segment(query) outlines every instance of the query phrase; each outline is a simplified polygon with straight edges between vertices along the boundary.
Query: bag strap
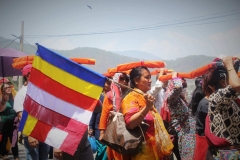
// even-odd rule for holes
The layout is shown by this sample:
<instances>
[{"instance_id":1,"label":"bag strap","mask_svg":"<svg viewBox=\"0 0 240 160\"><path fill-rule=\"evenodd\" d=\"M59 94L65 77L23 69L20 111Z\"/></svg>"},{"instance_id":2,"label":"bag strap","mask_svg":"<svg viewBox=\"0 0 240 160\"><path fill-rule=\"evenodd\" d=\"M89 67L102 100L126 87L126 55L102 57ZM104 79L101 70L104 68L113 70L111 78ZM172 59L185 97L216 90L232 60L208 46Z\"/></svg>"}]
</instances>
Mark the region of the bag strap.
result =
<instances>
[{"instance_id":1,"label":"bag strap","mask_svg":"<svg viewBox=\"0 0 240 160\"><path fill-rule=\"evenodd\" d=\"M141 131L143 136L144 142L146 142L146 141L142 128L140 124L139 127Z\"/></svg>"}]
</instances>

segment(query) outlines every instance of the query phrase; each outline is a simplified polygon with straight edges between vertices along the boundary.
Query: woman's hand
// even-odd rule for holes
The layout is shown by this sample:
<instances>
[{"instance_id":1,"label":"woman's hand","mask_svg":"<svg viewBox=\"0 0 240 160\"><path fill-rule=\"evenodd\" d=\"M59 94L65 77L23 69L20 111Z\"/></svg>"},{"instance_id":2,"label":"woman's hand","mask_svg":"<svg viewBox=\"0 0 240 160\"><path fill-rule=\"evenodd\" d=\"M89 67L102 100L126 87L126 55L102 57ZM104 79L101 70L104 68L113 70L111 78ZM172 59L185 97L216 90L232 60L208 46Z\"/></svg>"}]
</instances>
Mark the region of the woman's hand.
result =
<instances>
[{"instance_id":1,"label":"woman's hand","mask_svg":"<svg viewBox=\"0 0 240 160\"><path fill-rule=\"evenodd\" d=\"M88 132L88 134L90 137L93 136L94 129L93 131L93 129L89 129Z\"/></svg>"},{"instance_id":2,"label":"woman's hand","mask_svg":"<svg viewBox=\"0 0 240 160\"><path fill-rule=\"evenodd\" d=\"M233 68L234 70L233 65L233 57L231 56L226 56L228 57L223 57L222 59L223 63L227 70L228 69L229 69Z\"/></svg>"},{"instance_id":3,"label":"woman's hand","mask_svg":"<svg viewBox=\"0 0 240 160\"><path fill-rule=\"evenodd\" d=\"M30 136L28 136L28 141L30 146L34 148L38 147L39 142L38 141L38 140Z\"/></svg>"},{"instance_id":4,"label":"woman's hand","mask_svg":"<svg viewBox=\"0 0 240 160\"><path fill-rule=\"evenodd\" d=\"M100 134L99 138L100 142L103 138L105 131L106 130L100 130Z\"/></svg>"},{"instance_id":5,"label":"woman's hand","mask_svg":"<svg viewBox=\"0 0 240 160\"><path fill-rule=\"evenodd\" d=\"M153 105L155 101L155 99L152 95L148 94L145 94L144 97L146 101L146 108L150 109L148 110L152 109Z\"/></svg>"},{"instance_id":6,"label":"woman's hand","mask_svg":"<svg viewBox=\"0 0 240 160\"><path fill-rule=\"evenodd\" d=\"M61 160L62 158L62 151L56 148L54 148L54 152L53 150L54 154L54 156L56 159Z\"/></svg>"}]
</instances>

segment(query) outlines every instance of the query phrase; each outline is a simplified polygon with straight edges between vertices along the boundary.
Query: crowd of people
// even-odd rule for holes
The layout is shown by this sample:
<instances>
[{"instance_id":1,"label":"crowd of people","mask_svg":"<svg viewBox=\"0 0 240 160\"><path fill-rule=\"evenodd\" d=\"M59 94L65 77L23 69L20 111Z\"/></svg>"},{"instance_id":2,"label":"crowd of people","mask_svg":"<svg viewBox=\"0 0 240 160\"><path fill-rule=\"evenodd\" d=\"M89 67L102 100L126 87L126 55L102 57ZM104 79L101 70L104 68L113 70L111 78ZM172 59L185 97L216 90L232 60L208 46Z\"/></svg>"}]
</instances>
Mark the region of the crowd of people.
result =
<instances>
[{"instance_id":1,"label":"crowd of people","mask_svg":"<svg viewBox=\"0 0 240 160\"><path fill-rule=\"evenodd\" d=\"M144 66L137 66L131 69L130 73L118 72L111 77L106 77L106 81L101 95L92 115L88 129L85 133L74 155L70 155L58 149L39 141L33 137L23 135L24 144L27 160L47 160L52 152L57 159L66 160L73 160L77 159L90 160L174 160L197 160L240 159L240 80L238 74L240 59L228 56L221 59L217 58L212 62L212 67L206 74L195 78L195 87L191 99L187 100L185 96L187 87L186 79L178 76L177 72L173 72L170 80L160 81L160 77L166 75L165 69L161 68L159 73L156 77L156 83L152 84L152 76L148 68ZM8 159L7 155L11 148L15 160L18 160L18 126L22 116L23 105L26 94L32 66L29 64L23 68L24 85L17 93L11 82L5 78L1 80L0 127L0 154L3 159ZM143 122L149 125L144 134L144 141L141 143L137 153L130 155L122 154L101 141L105 134L107 129L113 118L112 111L119 112L124 116L124 120L127 129L132 130L139 126ZM91 144L87 138L94 137L97 148L94 155ZM167 133L167 136L157 136L162 134L162 132Z\"/></svg>"}]
</instances>

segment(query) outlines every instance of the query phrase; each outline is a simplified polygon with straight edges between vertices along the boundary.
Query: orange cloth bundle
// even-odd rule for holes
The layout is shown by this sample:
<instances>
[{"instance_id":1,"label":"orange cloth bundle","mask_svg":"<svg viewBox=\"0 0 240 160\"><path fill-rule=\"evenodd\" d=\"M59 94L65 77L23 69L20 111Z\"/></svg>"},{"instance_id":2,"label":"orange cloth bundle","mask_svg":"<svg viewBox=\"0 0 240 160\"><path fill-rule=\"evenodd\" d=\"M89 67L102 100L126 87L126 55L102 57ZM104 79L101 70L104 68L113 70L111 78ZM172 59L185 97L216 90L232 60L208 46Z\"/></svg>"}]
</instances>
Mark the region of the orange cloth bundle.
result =
<instances>
[{"instance_id":1,"label":"orange cloth bundle","mask_svg":"<svg viewBox=\"0 0 240 160\"><path fill-rule=\"evenodd\" d=\"M104 75L106 77L113 77L115 73L113 72L108 72L101 74Z\"/></svg>"},{"instance_id":2,"label":"orange cloth bundle","mask_svg":"<svg viewBox=\"0 0 240 160\"><path fill-rule=\"evenodd\" d=\"M71 60L79 64L86 64L91 65L95 65L96 60L95 59L83 58L70 58Z\"/></svg>"},{"instance_id":3,"label":"orange cloth bundle","mask_svg":"<svg viewBox=\"0 0 240 160\"><path fill-rule=\"evenodd\" d=\"M141 61L139 62L135 62L123 64L118 65L117 67L117 71L124 71L129 70L133 68L141 66L145 66L149 68L161 68L165 67L165 63L161 61Z\"/></svg>"},{"instance_id":4,"label":"orange cloth bundle","mask_svg":"<svg viewBox=\"0 0 240 160\"><path fill-rule=\"evenodd\" d=\"M190 79L195 78L199 76L204 75L211 67L212 69L212 64L208 64L206 65L201 67L188 73L183 72L179 72L177 76L183 78L188 78ZM172 79L172 74L168 74L170 75L164 75L160 77L159 78L160 81L166 81Z\"/></svg>"},{"instance_id":5,"label":"orange cloth bundle","mask_svg":"<svg viewBox=\"0 0 240 160\"><path fill-rule=\"evenodd\" d=\"M122 71L118 71L117 68L110 68L107 70L107 74L108 73L112 75L113 73L113 75L118 72L124 73L129 75L131 71L132 70Z\"/></svg>"},{"instance_id":6,"label":"orange cloth bundle","mask_svg":"<svg viewBox=\"0 0 240 160\"><path fill-rule=\"evenodd\" d=\"M160 69L156 69L152 71L151 74L152 75L156 75L160 73ZM173 70L169 70L167 69L163 71L165 72L163 73L169 73L173 72Z\"/></svg>"},{"instance_id":7,"label":"orange cloth bundle","mask_svg":"<svg viewBox=\"0 0 240 160\"><path fill-rule=\"evenodd\" d=\"M110 68L106 71L112 73L116 73L117 71L117 69L115 68Z\"/></svg>"},{"instance_id":8,"label":"orange cloth bundle","mask_svg":"<svg viewBox=\"0 0 240 160\"><path fill-rule=\"evenodd\" d=\"M34 55L30 55L32 56L27 56L16 58L13 59L13 62L12 67L16 69L21 69L28 64L32 64L34 59Z\"/></svg>"}]
</instances>

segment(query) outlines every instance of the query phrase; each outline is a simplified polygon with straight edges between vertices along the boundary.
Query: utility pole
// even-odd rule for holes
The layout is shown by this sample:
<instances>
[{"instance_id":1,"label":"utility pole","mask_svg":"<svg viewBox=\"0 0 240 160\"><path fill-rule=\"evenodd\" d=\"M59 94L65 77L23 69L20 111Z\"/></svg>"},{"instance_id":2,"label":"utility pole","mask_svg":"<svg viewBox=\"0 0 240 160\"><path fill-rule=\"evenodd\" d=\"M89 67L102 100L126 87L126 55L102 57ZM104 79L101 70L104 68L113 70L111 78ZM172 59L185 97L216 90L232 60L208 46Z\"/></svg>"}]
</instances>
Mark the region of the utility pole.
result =
<instances>
[{"instance_id":1,"label":"utility pole","mask_svg":"<svg viewBox=\"0 0 240 160\"><path fill-rule=\"evenodd\" d=\"M22 21L21 26L21 31L20 44L20 51L23 52L23 42L24 28L24 21ZM23 82L23 77L21 76L19 76L18 85L18 89L19 91L22 86Z\"/></svg>"}]
</instances>

